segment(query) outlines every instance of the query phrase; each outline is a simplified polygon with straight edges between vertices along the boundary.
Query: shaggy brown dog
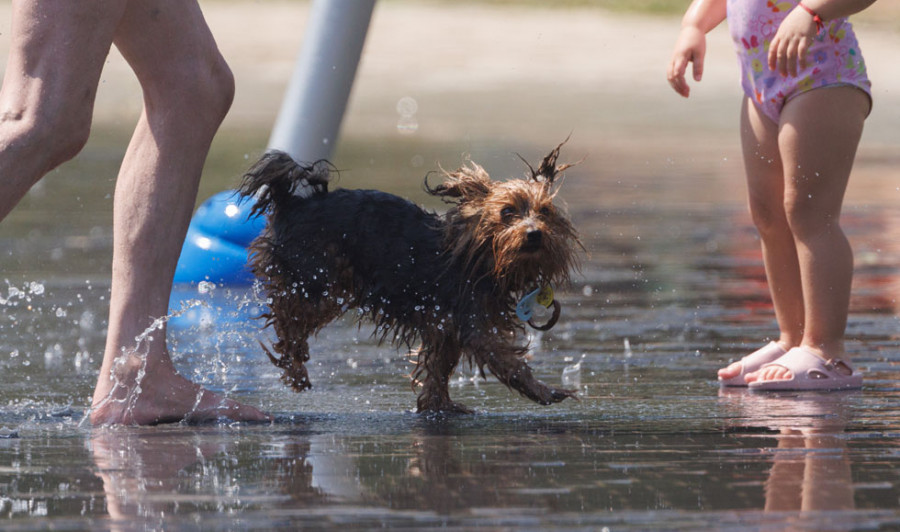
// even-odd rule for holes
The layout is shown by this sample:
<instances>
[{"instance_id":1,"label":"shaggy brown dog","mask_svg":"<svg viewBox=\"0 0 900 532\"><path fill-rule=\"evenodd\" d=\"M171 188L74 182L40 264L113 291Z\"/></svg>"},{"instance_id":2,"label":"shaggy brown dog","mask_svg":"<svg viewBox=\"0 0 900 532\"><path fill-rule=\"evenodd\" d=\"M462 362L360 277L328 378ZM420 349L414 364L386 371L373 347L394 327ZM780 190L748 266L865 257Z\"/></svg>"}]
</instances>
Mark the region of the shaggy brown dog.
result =
<instances>
[{"instance_id":1,"label":"shaggy brown dog","mask_svg":"<svg viewBox=\"0 0 900 532\"><path fill-rule=\"evenodd\" d=\"M251 245L251 266L268 294L270 309L264 316L279 338L273 347L279 359L266 350L273 363L284 371L283 380L298 392L311 386L305 364L309 358L308 338L351 308L376 324L376 336L410 348L417 364L412 374L414 388L420 386L418 412L472 412L450 399L448 383L462 357L479 368L483 378L485 367L504 384L540 404L551 404L576 395L574 391L551 388L535 378L523 357L528 348L515 342L516 333L524 331L524 322L517 318L517 301L543 287L568 281L580 242L566 214L553 201L560 181L557 176L570 165L555 165L562 143L523 179L493 182L483 168L472 162L452 172L443 172L443 183L425 190L453 206L441 217L397 196L373 190L326 190L334 167L323 161L304 167L282 152L269 152L245 174L240 193L256 198L255 213L268 213L267 230ZM519 316L531 323L529 311L519 303ZM555 313L548 326L555 323L560 307L553 301ZM294 193L303 186L306 198Z\"/></svg>"}]
</instances>

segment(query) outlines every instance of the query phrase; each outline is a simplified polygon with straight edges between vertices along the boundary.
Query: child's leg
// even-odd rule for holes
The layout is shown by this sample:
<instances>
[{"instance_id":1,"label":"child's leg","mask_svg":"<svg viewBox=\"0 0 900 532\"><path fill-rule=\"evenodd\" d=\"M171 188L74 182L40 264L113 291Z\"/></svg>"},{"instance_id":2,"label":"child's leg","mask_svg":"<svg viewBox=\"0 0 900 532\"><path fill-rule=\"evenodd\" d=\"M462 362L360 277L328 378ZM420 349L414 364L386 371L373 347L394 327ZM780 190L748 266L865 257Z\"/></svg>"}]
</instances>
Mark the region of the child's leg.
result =
<instances>
[{"instance_id":1,"label":"child's leg","mask_svg":"<svg viewBox=\"0 0 900 532\"><path fill-rule=\"evenodd\" d=\"M778 143L785 175L784 206L796 246L801 275L805 323L801 344L810 347L826 358L844 358L844 335L848 311L853 268L852 250L839 224L842 201L870 103L867 95L855 88L842 86L812 90L797 96L788 102L783 109L778 136ZM790 372L783 367L771 366L747 378L748 382L790 378Z\"/></svg>"},{"instance_id":2,"label":"child's leg","mask_svg":"<svg viewBox=\"0 0 900 532\"><path fill-rule=\"evenodd\" d=\"M760 235L765 268L780 333L778 341L785 350L800 344L803 332L804 316L800 272L794 240L784 209L784 183L781 159L778 148L778 125L759 111L750 101L745 99L741 114L741 137L748 188L750 213ZM719 377L726 380L741 373L741 362L737 362L719 371Z\"/></svg>"}]
</instances>

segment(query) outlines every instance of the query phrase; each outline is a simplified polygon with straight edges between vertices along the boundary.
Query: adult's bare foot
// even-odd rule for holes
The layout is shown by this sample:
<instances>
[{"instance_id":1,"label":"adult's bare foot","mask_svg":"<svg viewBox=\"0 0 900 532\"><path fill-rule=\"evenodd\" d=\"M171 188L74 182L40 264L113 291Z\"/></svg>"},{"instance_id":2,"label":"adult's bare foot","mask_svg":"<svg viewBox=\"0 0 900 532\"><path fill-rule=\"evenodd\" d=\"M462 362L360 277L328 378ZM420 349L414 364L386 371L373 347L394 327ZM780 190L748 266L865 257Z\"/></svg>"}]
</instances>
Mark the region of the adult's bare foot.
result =
<instances>
[{"instance_id":1,"label":"adult's bare foot","mask_svg":"<svg viewBox=\"0 0 900 532\"><path fill-rule=\"evenodd\" d=\"M219 419L238 421L269 421L271 417L257 409L209 391L183 377L176 372L167 355L157 363L138 354L133 353L119 358L110 372L99 379L90 414L90 420L93 425L130 424L137 425L149 425L165 423L213 421Z\"/></svg>"}]
</instances>

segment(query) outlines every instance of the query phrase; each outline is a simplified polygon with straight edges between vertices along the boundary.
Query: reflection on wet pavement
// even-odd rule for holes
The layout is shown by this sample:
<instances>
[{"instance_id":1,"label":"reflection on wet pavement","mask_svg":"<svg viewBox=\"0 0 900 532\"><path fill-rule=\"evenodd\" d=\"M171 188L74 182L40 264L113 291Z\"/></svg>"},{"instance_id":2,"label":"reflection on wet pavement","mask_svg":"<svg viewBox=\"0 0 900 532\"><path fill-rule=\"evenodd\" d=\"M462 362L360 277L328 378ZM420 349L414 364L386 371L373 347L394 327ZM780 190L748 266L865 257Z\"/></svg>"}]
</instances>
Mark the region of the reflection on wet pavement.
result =
<instances>
[{"instance_id":1,"label":"reflection on wet pavement","mask_svg":"<svg viewBox=\"0 0 900 532\"><path fill-rule=\"evenodd\" d=\"M709 414L703 419L606 420L602 413L585 416L525 413L430 419L407 413L313 414L283 418L268 426L124 428L104 429L88 434L49 428L6 442L0 449L11 466L0 471L4 489L1 509L8 523L37 528L68 523L122 530L190 527L217 529L342 526L365 527L395 526L501 527L526 528L607 526L613 529L781 528L792 524L802 529L837 530L896 526L900 521L896 508L895 431L862 426L852 418L867 392L830 397L826 404L813 397L738 394L699 399Z\"/></svg>"}]
</instances>

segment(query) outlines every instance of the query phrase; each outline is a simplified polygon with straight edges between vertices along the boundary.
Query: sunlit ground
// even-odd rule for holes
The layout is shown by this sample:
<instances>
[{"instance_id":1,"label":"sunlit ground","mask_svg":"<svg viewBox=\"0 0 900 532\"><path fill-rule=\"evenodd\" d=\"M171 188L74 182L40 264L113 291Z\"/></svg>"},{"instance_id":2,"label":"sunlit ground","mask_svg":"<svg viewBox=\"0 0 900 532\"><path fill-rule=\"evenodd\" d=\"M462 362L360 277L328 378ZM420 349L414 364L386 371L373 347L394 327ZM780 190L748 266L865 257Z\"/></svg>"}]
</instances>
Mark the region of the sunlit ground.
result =
<instances>
[{"instance_id":1,"label":"sunlit ground","mask_svg":"<svg viewBox=\"0 0 900 532\"><path fill-rule=\"evenodd\" d=\"M345 320L324 330L312 347L312 390L298 395L283 387L256 342L272 333L259 331L253 294L235 286L178 293L195 305L172 322L170 341L180 371L195 381L274 413L275 424L92 429L83 423L105 340L114 175L138 110L137 90L120 59L112 56L103 80L91 143L78 158L47 176L0 227L0 305L0 514L3 530L82 529L259 529L317 527L577 528L631 530L894 528L900 525L897 453L900 265L900 163L900 85L893 62L899 39L874 12L861 17L860 36L875 85L875 102L848 192L843 224L856 253L856 270L847 348L866 378L865 389L855 393L765 395L718 391L715 369L761 345L775 330L755 234L745 212L742 168L737 143L738 76L727 34L713 33L706 78L687 102L670 92L662 74L678 24L677 16L610 13L590 6L548 10L465 3L384 2L378 6L335 158L344 188L378 188L427 203L421 184L427 171L459 165L467 154L498 178L518 175L525 169L516 153L534 162L570 134L561 160L585 160L568 172L561 194L586 245L581 271L560 295L564 313L553 331L531 338L535 373L550 384L578 388L580 399L542 408L463 367L452 382L453 398L479 411L474 417L417 417L405 353L373 342L370 327ZM264 149L306 21L306 3L202 2L239 83L235 106L211 152L199 200L236 185L242 172ZM215 315L212 325L195 316Z\"/></svg>"}]
</instances>

